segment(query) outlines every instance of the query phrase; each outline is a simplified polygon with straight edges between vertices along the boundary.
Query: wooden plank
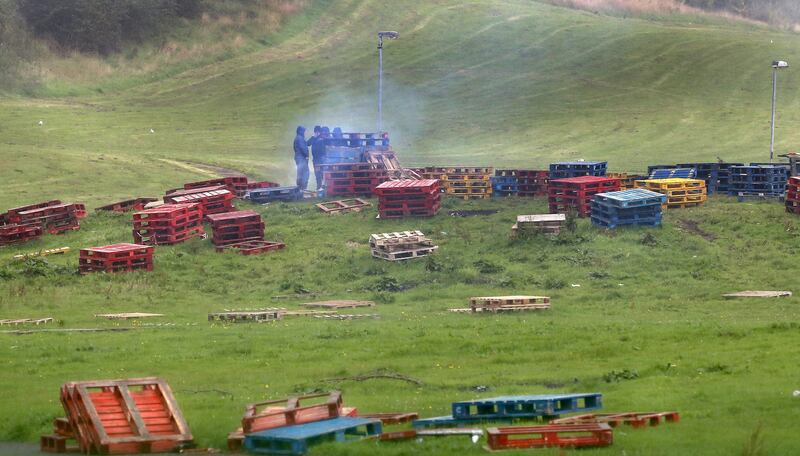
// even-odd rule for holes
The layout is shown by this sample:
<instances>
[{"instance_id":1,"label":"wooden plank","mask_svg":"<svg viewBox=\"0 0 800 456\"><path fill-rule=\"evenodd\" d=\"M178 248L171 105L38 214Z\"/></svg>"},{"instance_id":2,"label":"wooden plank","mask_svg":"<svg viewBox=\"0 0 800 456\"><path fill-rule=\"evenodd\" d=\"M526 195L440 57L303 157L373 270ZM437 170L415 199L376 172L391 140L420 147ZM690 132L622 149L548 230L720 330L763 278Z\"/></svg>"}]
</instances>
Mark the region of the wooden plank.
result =
<instances>
[{"instance_id":1,"label":"wooden plank","mask_svg":"<svg viewBox=\"0 0 800 456\"><path fill-rule=\"evenodd\" d=\"M133 319L155 317L160 317L165 315L163 314L154 313L132 312L127 313L117 313L97 314L93 315L97 318L118 319Z\"/></svg>"},{"instance_id":2,"label":"wooden plank","mask_svg":"<svg viewBox=\"0 0 800 456\"><path fill-rule=\"evenodd\" d=\"M792 292L788 291L742 291L740 292L724 294L722 295L727 298L746 297L764 298L777 297L785 297L792 296Z\"/></svg>"},{"instance_id":3,"label":"wooden plank","mask_svg":"<svg viewBox=\"0 0 800 456\"><path fill-rule=\"evenodd\" d=\"M301 304L301 306L315 308L321 308L334 309L345 308L368 307L376 306L373 301L338 300L330 300L328 301L324 301L305 303Z\"/></svg>"}]
</instances>

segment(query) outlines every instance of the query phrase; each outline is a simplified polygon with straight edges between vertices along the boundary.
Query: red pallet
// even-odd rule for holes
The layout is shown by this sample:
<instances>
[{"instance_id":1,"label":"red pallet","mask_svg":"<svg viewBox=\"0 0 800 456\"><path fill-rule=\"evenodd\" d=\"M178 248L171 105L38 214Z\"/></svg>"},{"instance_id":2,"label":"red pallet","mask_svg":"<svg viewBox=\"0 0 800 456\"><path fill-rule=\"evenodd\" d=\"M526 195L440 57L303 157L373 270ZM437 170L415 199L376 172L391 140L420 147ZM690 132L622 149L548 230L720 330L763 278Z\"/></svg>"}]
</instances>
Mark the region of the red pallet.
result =
<instances>
[{"instance_id":1,"label":"red pallet","mask_svg":"<svg viewBox=\"0 0 800 456\"><path fill-rule=\"evenodd\" d=\"M269 188L278 187L281 185L280 184L272 182L266 181L261 181L257 182L248 182L247 185L247 190L251 190L265 188Z\"/></svg>"},{"instance_id":2,"label":"red pallet","mask_svg":"<svg viewBox=\"0 0 800 456\"><path fill-rule=\"evenodd\" d=\"M0 226L0 246L26 242L40 237L43 233L41 226L37 225L19 225L14 224L10 225L4 225Z\"/></svg>"},{"instance_id":3,"label":"red pallet","mask_svg":"<svg viewBox=\"0 0 800 456\"><path fill-rule=\"evenodd\" d=\"M250 210L242 210L238 211L234 211L223 213L207 215L204 220L210 223L214 229L230 225L239 225L244 223L261 222L262 220L260 213Z\"/></svg>"},{"instance_id":4,"label":"red pallet","mask_svg":"<svg viewBox=\"0 0 800 456\"><path fill-rule=\"evenodd\" d=\"M180 243L195 237L205 237L205 232L202 226L198 226L179 232L166 234L166 233L153 232L141 233L135 230L133 232L133 236L134 242L138 244L155 245L164 245Z\"/></svg>"},{"instance_id":5,"label":"red pallet","mask_svg":"<svg viewBox=\"0 0 800 456\"><path fill-rule=\"evenodd\" d=\"M324 173L326 172L341 171L367 171L375 169L380 169L379 164L369 163L335 163L331 164L327 164L319 165L319 169Z\"/></svg>"},{"instance_id":6,"label":"red pallet","mask_svg":"<svg viewBox=\"0 0 800 456\"><path fill-rule=\"evenodd\" d=\"M330 188L325 188L325 193L326 197L357 197L362 196L367 197L372 195L372 187L368 186L362 187L352 187Z\"/></svg>"},{"instance_id":7,"label":"red pallet","mask_svg":"<svg viewBox=\"0 0 800 456\"><path fill-rule=\"evenodd\" d=\"M259 230L244 231L233 233L216 233L212 238L212 243L216 246L222 246L250 241L264 241L264 233L263 228Z\"/></svg>"},{"instance_id":8,"label":"red pallet","mask_svg":"<svg viewBox=\"0 0 800 456\"><path fill-rule=\"evenodd\" d=\"M412 208L399 210L395 209L391 210L382 210L378 212L381 219L399 218L406 217L431 217L436 215L440 208L440 203L430 208Z\"/></svg>"},{"instance_id":9,"label":"red pallet","mask_svg":"<svg viewBox=\"0 0 800 456\"><path fill-rule=\"evenodd\" d=\"M12 223L11 218L20 212L22 212L45 207L59 205L63 203L59 200L52 200L50 201L42 202L10 209L5 213L0 215L0 218L6 223Z\"/></svg>"},{"instance_id":10,"label":"red pallet","mask_svg":"<svg viewBox=\"0 0 800 456\"><path fill-rule=\"evenodd\" d=\"M81 273L99 272L127 272L137 270L153 271L153 252L154 248L150 246L131 244L115 244L107 246L84 249L80 250L79 265L79 269Z\"/></svg>"},{"instance_id":11,"label":"red pallet","mask_svg":"<svg viewBox=\"0 0 800 456\"><path fill-rule=\"evenodd\" d=\"M158 200L155 198L136 198L99 207L94 210L97 211L127 212L133 210L139 211L144 209L147 204Z\"/></svg>"},{"instance_id":12,"label":"red pallet","mask_svg":"<svg viewBox=\"0 0 800 456\"><path fill-rule=\"evenodd\" d=\"M79 230L80 226L79 222L77 218L72 218L70 219L62 220L50 222L45 222L46 230L51 234L59 234L63 233L67 231Z\"/></svg>"},{"instance_id":13,"label":"red pallet","mask_svg":"<svg viewBox=\"0 0 800 456\"><path fill-rule=\"evenodd\" d=\"M247 405L242 421L242 427L244 434L248 434L283 426L307 423L342 416L342 402L341 393L335 392L288 398L287 400L277 400L261 402ZM325 403L311 405L303 407L300 402L327 396Z\"/></svg>"},{"instance_id":14,"label":"red pallet","mask_svg":"<svg viewBox=\"0 0 800 456\"><path fill-rule=\"evenodd\" d=\"M230 191L226 189L224 190L218 190L165 198L168 202L176 204L182 204L195 203L199 204L203 213L210 214L228 212L233 209L232 201L235 195Z\"/></svg>"},{"instance_id":15,"label":"red pallet","mask_svg":"<svg viewBox=\"0 0 800 456\"><path fill-rule=\"evenodd\" d=\"M80 255L82 258L105 259L120 259L133 257L137 257L145 255L152 255L154 248L149 246L125 243L120 243L106 246L89 248L80 250Z\"/></svg>"},{"instance_id":16,"label":"red pallet","mask_svg":"<svg viewBox=\"0 0 800 456\"><path fill-rule=\"evenodd\" d=\"M434 194L440 192L440 185L438 180L434 179L413 180L407 179L402 180L388 181L381 184L375 188L374 192L377 196L382 197L393 195L422 194Z\"/></svg>"},{"instance_id":17,"label":"red pallet","mask_svg":"<svg viewBox=\"0 0 800 456\"><path fill-rule=\"evenodd\" d=\"M180 445L191 443L192 435L168 385L164 381L154 378L66 383L61 389L61 400L82 453L116 454L170 452Z\"/></svg>"},{"instance_id":18,"label":"red pallet","mask_svg":"<svg viewBox=\"0 0 800 456\"><path fill-rule=\"evenodd\" d=\"M354 171L332 171L324 172L323 176L326 181L336 179L359 179L363 178L374 179L383 178L384 180L388 179L388 172L384 169L368 169L370 170Z\"/></svg>"},{"instance_id":19,"label":"red pallet","mask_svg":"<svg viewBox=\"0 0 800 456\"><path fill-rule=\"evenodd\" d=\"M221 234L232 234L248 232L255 232L253 231L263 232L265 227L265 222L246 222L241 224L221 226L212 228L214 235Z\"/></svg>"},{"instance_id":20,"label":"red pallet","mask_svg":"<svg viewBox=\"0 0 800 456\"><path fill-rule=\"evenodd\" d=\"M248 180L246 176L235 176L231 177L228 177L203 181L193 182L184 184L184 189L193 189L218 185L223 185L237 197L243 197L247 190Z\"/></svg>"},{"instance_id":21,"label":"red pallet","mask_svg":"<svg viewBox=\"0 0 800 456\"><path fill-rule=\"evenodd\" d=\"M164 198L164 202L168 203L173 201L168 201L170 198L189 195L199 193L214 191L225 190L229 189L224 185L216 185L214 186L202 187L187 189L173 189L167 191Z\"/></svg>"},{"instance_id":22,"label":"red pallet","mask_svg":"<svg viewBox=\"0 0 800 456\"><path fill-rule=\"evenodd\" d=\"M418 419L419 417L418 413L414 412L401 412L397 413L382 413L360 414L358 417L379 419L384 425L391 425L404 423Z\"/></svg>"},{"instance_id":23,"label":"red pallet","mask_svg":"<svg viewBox=\"0 0 800 456\"><path fill-rule=\"evenodd\" d=\"M134 213L133 218L134 223L147 220L149 221L172 220L184 216L191 215L197 213L202 213L199 204L164 204L164 205Z\"/></svg>"},{"instance_id":24,"label":"red pallet","mask_svg":"<svg viewBox=\"0 0 800 456\"><path fill-rule=\"evenodd\" d=\"M429 198L406 200L388 201L384 201L382 197L379 201L379 210L413 209L422 208L432 208L441 203L441 197L439 193Z\"/></svg>"},{"instance_id":25,"label":"red pallet","mask_svg":"<svg viewBox=\"0 0 800 456\"><path fill-rule=\"evenodd\" d=\"M616 178L611 178L595 176L581 176L579 177L556 179L550 180L549 184L550 190L557 189L582 190L582 191L593 190L599 190L605 192L618 190L620 187L620 180Z\"/></svg>"},{"instance_id":26,"label":"red pallet","mask_svg":"<svg viewBox=\"0 0 800 456\"><path fill-rule=\"evenodd\" d=\"M325 182L326 187L364 186L376 187L382 183L386 182L388 180L388 176L383 178L356 178L334 179L326 179Z\"/></svg>"},{"instance_id":27,"label":"red pallet","mask_svg":"<svg viewBox=\"0 0 800 456\"><path fill-rule=\"evenodd\" d=\"M615 427L621 424L628 424L635 428L640 428L650 426L656 426L665 421L673 423L679 422L680 417L678 412L671 411L669 412L632 412L620 413L586 414L557 419L550 422L550 424L569 424L573 425L597 423L607 423L610 427Z\"/></svg>"},{"instance_id":28,"label":"red pallet","mask_svg":"<svg viewBox=\"0 0 800 456\"><path fill-rule=\"evenodd\" d=\"M594 424L564 425L524 426L487 428L487 445L489 449L494 450L553 447L583 448L610 446L613 442L613 432L610 426L604 423L592 423Z\"/></svg>"},{"instance_id":29,"label":"red pallet","mask_svg":"<svg viewBox=\"0 0 800 456\"><path fill-rule=\"evenodd\" d=\"M549 170L517 170L517 178L522 179L526 178L529 179L533 178L536 179L549 179Z\"/></svg>"},{"instance_id":30,"label":"red pallet","mask_svg":"<svg viewBox=\"0 0 800 456\"><path fill-rule=\"evenodd\" d=\"M242 255L252 255L266 253L277 250L285 249L285 244L283 243L258 240L249 240L251 241L240 242L224 245L216 246L216 252L223 252L233 250L237 251Z\"/></svg>"}]
</instances>

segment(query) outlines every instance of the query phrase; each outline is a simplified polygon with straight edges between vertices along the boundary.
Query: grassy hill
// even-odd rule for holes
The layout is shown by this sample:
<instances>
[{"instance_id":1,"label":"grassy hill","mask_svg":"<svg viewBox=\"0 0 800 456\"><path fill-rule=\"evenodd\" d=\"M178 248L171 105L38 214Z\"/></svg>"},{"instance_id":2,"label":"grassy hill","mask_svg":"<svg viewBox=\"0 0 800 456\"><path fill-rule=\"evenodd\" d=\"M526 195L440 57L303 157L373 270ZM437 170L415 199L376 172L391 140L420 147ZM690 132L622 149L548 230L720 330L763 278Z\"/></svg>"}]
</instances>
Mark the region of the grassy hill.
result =
<instances>
[{"instance_id":1,"label":"grassy hill","mask_svg":"<svg viewBox=\"0 0 800 456\"><path fill-rule=\"evenodd\" d=\"M90 215L80 231L0 250L0 317L54 316L64 328L123 327L129 332L0 334L0 440L35 441L61 412L57 388L67 380L157 375L170 381L199 444L224 447L247 402L339 387L347 403L365 412L418 410L424 417L446 414L453 400L511 394L600 391L607 411L679 410L682 423L644 430L618 429L613 447L588 453L641 455L678 454L726 455L741 453L751 439L762 444L764 454L796 454L797 337L800 326L796 298L762 301L724 301L720 294L743 289L792 289L799 222L775 203L741 203L715 196L705 207L667 212L663 228L601 231L580 220L576 232L553 239L508 240L515 214L546 212L543 200L446 201L446 208L495 208L499 213L488 217L377 221L373 211L328 218L307 203L252 207L265 215L268 238L287 242L287 250L262 257L222 256L201 240L156 249L156 271L144 274L76 276L77 248L130 240L130 215ZM38 96L0 99L0 209L52 197L98 205L133 196L150 196L206 174L200 163L226 167L286 183L294 179L288 147L295 125L324 123L362 130L374 128L375 30L397 29L402 39L386 44L385 63L389 80L385 119L403 163L542 167L563 158L608 159L613 170L642 170L647 164L693 160L764 160L768 149L770 62L775 56L794 62L798 36L706 17L621 18L558 8L533 1L399 2L332 0L314 2L260 48L191 69L166 67L148 76L112 76L89 83L51 84ZM273 324L221 326L206 322L206 313L231 308L294 307L313 298L271 299L306 289L323 299L375 299L380 319L345 322L290 318ZM370 233L418 228L431 235L441 249L434 259L394 265L371 259L366 242ZM474 295L543 294L553 297L553 308L547 313L472 317L447 313ZM314 454L485 454L466 439L430 439L422 443L327 445ZM797 139L797 78L791 69L782 73L778 149L790 149ZM167 316L154 322L112 323L92 317L105 311L157 311ZM12 254L68 244L74 252L44 262L12 263ZM394 380L330 380L378 371L413 376L421 385Z\"/></svg>"}]
</instances>

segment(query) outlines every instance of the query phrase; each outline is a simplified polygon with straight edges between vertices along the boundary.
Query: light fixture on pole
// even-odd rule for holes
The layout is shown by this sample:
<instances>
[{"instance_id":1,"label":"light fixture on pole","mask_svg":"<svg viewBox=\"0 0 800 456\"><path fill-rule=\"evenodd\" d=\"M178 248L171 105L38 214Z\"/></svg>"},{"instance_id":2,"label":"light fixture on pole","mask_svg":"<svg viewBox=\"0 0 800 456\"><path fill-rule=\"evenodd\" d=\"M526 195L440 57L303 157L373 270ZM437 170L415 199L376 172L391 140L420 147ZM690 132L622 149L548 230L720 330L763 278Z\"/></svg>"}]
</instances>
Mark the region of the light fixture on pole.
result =
<instances>
[{"instance_id":1,"label":"light fixture on pole","mask_svg":"<svg viewBox=\"0 0 800 456\"><path fill-rule=\"evenodd\" d=\"M772 62L773 74L773 81L772 104L771 129L770 156L770 162L773 162L774 150L775 128L776 105L777 83L777 73L779 69L785 69L789 67L788 61L777 60Z\"/></svg>"},{"instance_id":2,"label":"light fixture on pole","mask_svg":"<svg viewBox=\"0 0 800 456\"><path fill-rule=\"evenodd\" d=\"M377 127L378 133L383 132L382 117L382 60L383 38L392 39L396 39L399 37L399 33L395 31L380 31L377 33L378 37L379 65L378 66L378 118Z\"/></svg>"}]
</instances>

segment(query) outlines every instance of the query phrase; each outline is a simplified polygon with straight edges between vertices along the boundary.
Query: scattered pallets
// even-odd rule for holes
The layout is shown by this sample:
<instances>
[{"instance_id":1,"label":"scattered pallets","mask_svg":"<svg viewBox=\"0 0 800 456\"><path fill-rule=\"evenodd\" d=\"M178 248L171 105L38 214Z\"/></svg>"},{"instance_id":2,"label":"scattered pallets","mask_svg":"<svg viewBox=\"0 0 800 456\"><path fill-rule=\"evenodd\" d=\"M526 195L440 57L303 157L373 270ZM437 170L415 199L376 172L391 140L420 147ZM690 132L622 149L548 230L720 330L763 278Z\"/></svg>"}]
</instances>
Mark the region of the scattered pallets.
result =
<instances>
[{"instance_id":1,"label":"scattered pallets","mask_svg":"<svg viewBox=\"0 0 800 456\"><path fill-rule=\"evenodd\" d=\"M133 237L136 244L154 245L173 244L179 243L194 237L204 237L205 233L202 223L203 214L199 204L167 204L137 212L133 214Z\"/></svg>"},{"instance_id":2,"label":"scattered pallets","mask_svg":"<svg viewBox=\"0 0 800 456\"><path fill-rule=\"evenodd\" d=\"M55 320L49 316L44 318L34 318L12 319L0 319L0 326L14 326L31 324L36 325L51 323Z\"/></svg>"},{"instance_id":3,"label":"scattered pallets","mask_svg":"<svg viewBox=\"0 0 800 456\"><path fill-rule=\"evenodd\" d=\"M113 273L118 272L149 271L153 271L153 253L154 249L152 246L124 243L105 246L89 248L80 250L79 261L79 272L83 274L97 272Z\"/></svg>"},{"instance_id":4,"label":"scattered pallets","mask_svg":"<svg viewBox=\"0 0 800 456\"><path fill-rule=\"evenodd\" d=\"M120 212L139 211L144 209L147 204L158 201L157 198L141 197L122 201L95 208L95 211L99 212L103 211Z\"/></svg>"},{"instance_id":5,"label":"scattered pallets","mask_svg":"<svg viewBox=\"0 0 800 456\"><path fill-rule=\"evenodd\" d=\"M383 219L413 216L435 216L441 206L441 198L439 181L434 179L415 180L409 179L404 179L385 182L379 185L373 191L378 196L379 204L379 217Z\"/></svg>"},{"instance_id":6,"label":"scattered pallets","mask_svg":"<svg viewBox=\"0 0 800 456\"><path fill-rule=\"evenodd\" d=\"M220 190L216 190L187 194L180 196L166 196L164 199L165 203L178 204L190 204L195 203L199 205L203 214L214 214L230 212L234 210L233 202L234 194L225 188Z\"/></svg>"},{"instance_id":7,"label":"scattered pallets","mask_svg":"<svg viewBox=\"0 0 800 456\"><path fill-rule=\"evenodd\" d=\"M305 303L301 304L301 306L312 308L337 309L347 308L368 307L372 307L376 304L372 301L337 300L333 300L331 301L324 301Z\"/></svg>"},{"instance_id":8,"label":"scattered pallets","mask_svg":"<svg viewBox=\"0 0 800 456\"><path fill-rule=\"evenodd\" d=\"M390 261L400 261L428 256L436 251L438 247L420 231L407 231L403 232L372 234L369 241L373 258L374 257Z\"/></svg>"},{"instance_id":9,"label":"scattered pallets","mask_svg":"<svg viewBox=\"0 0 800 456\"><path fill-rule=\"evenodd\" d=\"M215 246L220 247L230 245L239 245L245 242L252 241L263 241L265 224L260 214L254 211L248 210L206 215L205 220L211 224L212 230L212 242ZM251 245L247 246L242 246L242 253L248 249L258 249L259 245ZM260 246L266 248L265 252L269 250L269 246Z\"/></svg>"},{"instance_id":10,"label":"scattered pallets","mask_svg":"<svg viewBox=\"0 0 800 456\"><path fill-rule=\"evenodd\" d=\"M640 188L599 194L595 195L591 203L591 218L592 224L609 229L613 229L619 226L629 225L648 226L659 226L662 218L662 205L668 201L668 197L660 193Z\"/></svg>"},{"instance_id":11,"label":"scattered pallets","mask_svg":"<svg viewBox=\"0 0 800 456\"><path fill-rule=\"evenodd\" d=\"M355 417L340 417L306 424L281 427L253 433L245 435L244 446L249 452L260 454L302 455L308 452L310 446L326 441L345 442L361 440L367 438L378 438L383 430L380 420Z\"/></svg>"},{"instance_id":12,"label":"scattered pallets","mask_svg":"<svg viewBox=\"0 0 800 456\"><path fill-rule=\"evenodd\" d=\"M569 162L559 162L550 164L549 169L549 177L552 181L554 179L575 178L573 177L590 176L601 177L606 176L607 168L607 161L573 161Z\"/></svg>"},{"instance_id":13,"label":"scattered pallets","mask_svg":"<svg viewBox=\"0 0 800 456\"><path fill-rule=\"evenodd\" d=\"M34 252L23 254L14 255L13 259L18 260L25 260L30 258L47 256L59 254L63 254L67 253L71 250L70 247L59 247L61 248L45 249Z\"/></svg>"},{"instance_id":14,"label":"scattered pallets","mask_svg":"<svg viewBox=\"0 0 800 456\"><path fill-rule=\"evenodd\" d=\"M613 432L610 426L604 423L592 423L594 424L564 425L524 426L502 427L487 428L487 449L493 451L511 449L538 448L552 447L573 448L602 447L611 445L613 441Z\"/></svg>"},{"instance_id":15,"label":"scattered pallets","mask_svg":"<svg viewBox=\"0 0 800 456\"><path fill-rule=\"evenodd\" d=\"M371 203L365 200L358 198L352 198L354 199L349 199L324 202L316 204L316 207L328 214L339 214L349 212L359 212L363 209L371 206Z\"/></svg>"},{"instance_id":16,"label":"scattered pallets","mask_svg":"<svg viewBox=\"0 0 800 456\"><path fill-rule=\"evenodd\" d=\"M65 383L61 389L61 402L67 414L69 425L81 451L86 454L160 453L174 451L177 447L191 443L192 435L168 384L159 378L142 378L138 379L74 382Z\"/></svg>"},{"instance_id":17,"label":"scattered pallets","mask_svg":"<svg viewBox=\"0 0 800 456\"><path fill-rule=\"evenodd\" d=\"M247 191L243 198L259 204L263 204L275 202L289 202L303 200L303 192L298 186L286 186L282 187L274 187L254 189Z\"/></svg>"},{"instance_id":18,"label":"scattered pallets","mask_svg":"<svg viewBox=\"0 0 800 456\"><path fill-rule=\"evenodd\" d=\"M605 423L612 427L616 427L622 424L630 425L635 428L640 428L650 426L657 426L664 422L677 423L680 419L680 413L673 411L667 412L628 412L622 413L584 414L562 418L550 421L551 425L562 425L567 424L571 425L601 423Z\"/></svg>"},{"instance_id":19,"label":"scattered pallets","mask_svg":"<svg viewBox=\"0 0 800 456\"><path fill-rule=\"evenodd\" d=\"M666 179L650 179L637 181L638 188L660 193L666 196L666 201L662 203L662 209L669 209L695 206L705 203L707 199L707 192L704 180L695 179L673 178Z\"/></svg>"},{"instance_id":20,"label":"scattered pallets","mask_svg":"<svg viewBox=\"0 0 800 456\"><path fill-rule=\"evenodd\" d=\"M545 234L558 235L566 221L566 214L538 214L536 215L517 215L517 221L512 227L512 237L536 235L537 234Z\"/></svg>"},{"instance_id":21,"label":"scattered pallets","mask_svg":"<svg viewBox=\"0 0 800 456\"><path fill-rule=\"evenodd\" d=\"M551 179L548 189L548 201L550 213L560 213L575 212L578 216L585 217L589 216L591 212L590 204L593 196L599 193L618 191L620 187L620 181L614 178L591 176L580 176L571 178Z\"/></svg>"}]
</instances>

